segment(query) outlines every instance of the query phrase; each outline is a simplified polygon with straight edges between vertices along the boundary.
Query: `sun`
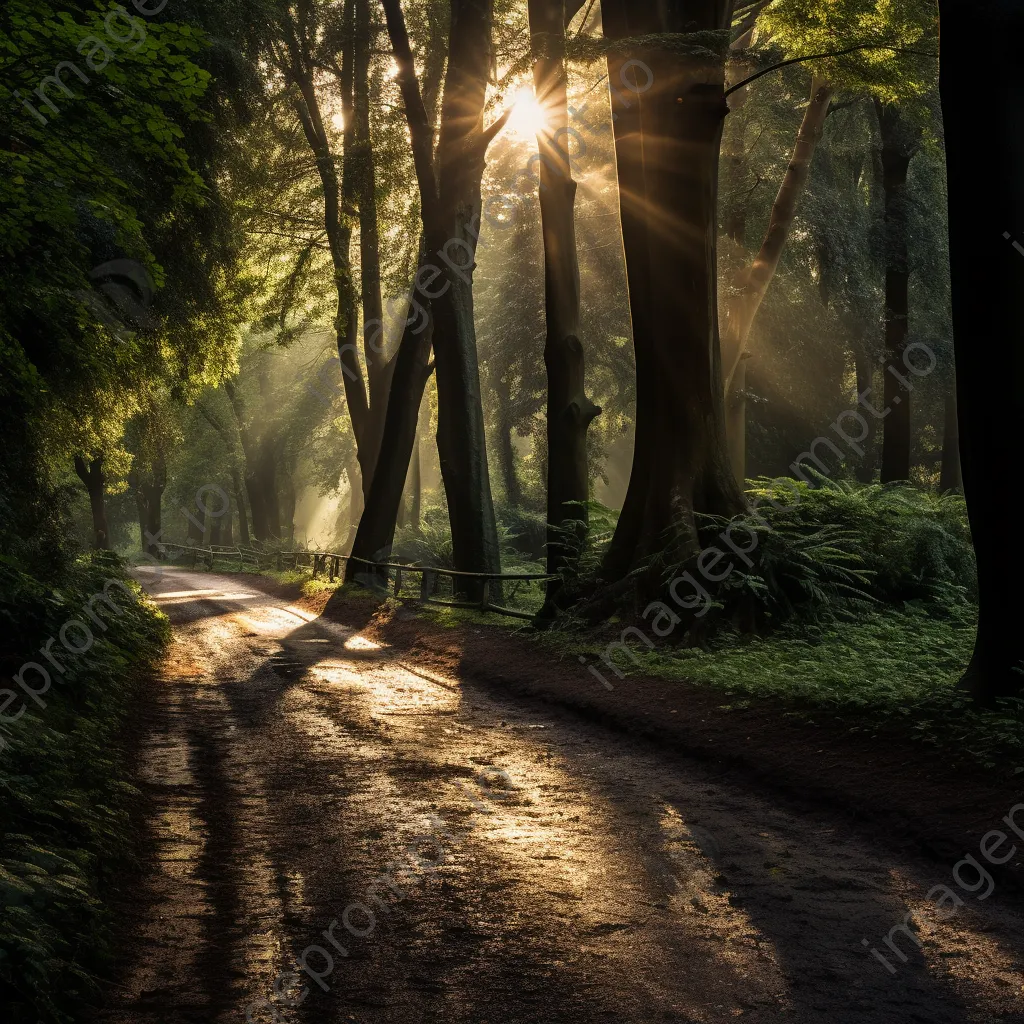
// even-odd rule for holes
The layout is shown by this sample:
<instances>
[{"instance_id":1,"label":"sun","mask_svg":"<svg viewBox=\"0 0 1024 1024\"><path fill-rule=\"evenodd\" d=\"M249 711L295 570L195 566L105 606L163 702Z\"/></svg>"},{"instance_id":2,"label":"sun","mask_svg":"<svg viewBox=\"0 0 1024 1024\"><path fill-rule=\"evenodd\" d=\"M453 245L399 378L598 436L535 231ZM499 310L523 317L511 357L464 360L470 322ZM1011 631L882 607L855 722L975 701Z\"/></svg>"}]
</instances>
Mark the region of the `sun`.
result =
<instances>
[{"instance_id":1,"label":"sun","mask_svg":"<svg viewBox=\"0 0 1024 1024\"><path fill-rule=\"evenodd\" d=\"M523 86L514 93L512 99L512 112L507 123L507 129L515 136L522 138L533 138L548 127L548 118L543 108L536 98L532 89L527 86Z\"/></svg>"}]
</instances>

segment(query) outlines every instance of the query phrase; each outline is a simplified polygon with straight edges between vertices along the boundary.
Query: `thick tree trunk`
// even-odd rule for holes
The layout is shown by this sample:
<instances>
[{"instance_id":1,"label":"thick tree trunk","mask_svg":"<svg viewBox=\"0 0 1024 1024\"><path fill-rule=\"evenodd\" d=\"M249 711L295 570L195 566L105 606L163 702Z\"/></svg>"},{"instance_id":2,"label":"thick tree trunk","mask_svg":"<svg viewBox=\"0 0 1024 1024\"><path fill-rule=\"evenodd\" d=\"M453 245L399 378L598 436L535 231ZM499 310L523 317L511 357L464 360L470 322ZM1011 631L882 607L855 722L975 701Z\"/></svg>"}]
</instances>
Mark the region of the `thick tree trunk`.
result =
<instances>
[{"instance_id":1,"label":"thick tree trunk","mask_svg":"<svg viewBox=\"0 0 1024 1024\"><path fill-rule=\"evenodd\" d=\"M1021 588L1013 583L1014 547L1001 527L1007 511L1006 447L1016 436L1024 416L1024 256L1024 177L1024 81L1019 70L1019 46L1024 34L1024 7L1016 0L940 0L941 38L940 87L945 133L949 212L952 303L962 475L977 559L980 611L976 648L962 683L980 702L1024 695L1024 644L1020 627L1024 612ZM978 39L985 41L986 88L983 103L966 84L977 71ZM986 159L979 159L978 140L984 140Z\"/></svg>"},{"instance_id":2,"label":"thick tree trunk","mask_svg":"<svg viewBox=\"0 0 1024 1024\"><path fill-rule=\"evenodd\" d=\"M716 259L718 161L723 117L727 112L722 61L644 45L635 48L648 70L635 66L635 95L628 100L639 112L639 139L628 138L635 121L616 137L616 154L622 198L624 238L637 366L638 400L636 451L649 453L640 468L646 481L640 529L636 531L635 510L616 529L629 541L612 550L620 565L635 565L669 546L674 556L686 557L697 551L696 512L730 517L743 511L745 502L730 468L725 443L723 392L717 314ZM605 30L612 37L700 31L724 31L729 25L728 5L687 5L637 11L622 0L604 1ZM620 89L619 67L608 61L613 87ZM644 422L638 412L649 401L652 416ZM641 230L626 229L632 216L641 219ZM630 260L630 247L641 246L644 255ZM636 160L642 169L637 183Z\"/></svg>"},{"instance_id":3,"label":"thick tree trunk","mask_svg":"<svg viewBox=\"0 0 1024 1024\"><path fill-rule=\"evenodd\" d=\"M960 455L958 415L955 385L946 396L944 410L944 424L942 457L940 479L940 493L963 490L963 484Z\"/></svg>"},{"instance_id":4,"label":"thick tree trunk","mask_svg":"<svg viewBox=\"0 0 1024 1024\"><path fill-rule=\"evenodd\" d=\"M919 131L909 123L897 106L884 106L877 99L875 103L881 138L881 158L885 229L885 310L884 337L887 362L883 380L883 402L889 411L883 420L881 476L882 483L909 479L911 460L911 393L901 383L897 375L910 380L904 357L909 321L909 276L907 222L907 180L910 162L919 146Z\"/></svg>"},{"instance_id":5,"label":"thick tree trunk","mask_svg":"<svg viewBox=\"0 0 1024 1024\"><path fill-rule=\"evenodd\" d=\"M79 456L75 456L74 461L76 472L85 487L89 497L94 533L94 549L99 550L106 550L110 547L104 495L105 481L104 466L104 456L100 455L91 459L88 464Z\"/></svg>"},{"instance_id":6,"label":"thick tree trunk","mask_svg":"<svg viewBox=\"0 0 1024 1024\"><path fill-rule=\"evenodd\" d=\"M569 156L567 80L564 59L564 0L529 0L529 24L533 45L535 94L547 122L537 137L540 158L539 193L544 250L546 335L544 356L547 373L547 572L555 575L570 571L583 547L588 525L589 474L586 437L589 425L600 410L585 394L585 359L580 337L580 285L574 213L577 186L572 177ZM561 576L547 585L547 601L551 602L564 583Z\"/></svg>"},{"instance_id":7,"label":"thick tree trunk","mask_svg":"<svg viewBox=\"0 0 1024 1024\"><path fill-rule=\"evenodd\" d=\"M656 374L653 354L647 216L640 103L630 90L639 86L634 75L631 79L625 67L626 58L610 50L607 60L620 211L620 217L636 375L636 401L633 455L625 499L600 573L606 580L617 581L631 570L640 542L657 443L657 426L655 410ZM656 31L656 23L649 18L630 26L622 0L612 3L602 0L603 35L610 40Z\"/></svg>"},{"instance_id":8,"label":"thick tree trunk","mask_svg":"<svg viewBox=\"0 0 1024 1024\"><path fill-rule=\"evenodd\" d=\"M506 118L483 131L483 112L491 60L492 0L453 0L441 128L435 173L432 129L420 90L399 0L383 0L409 127L421 203L428 266L437 273L416 285L418 299L430 299L439 402L437 443L452 531L455 568L462 571L500 573L500 557L488 474L473 312L472 279L480 224L481 184L487 146ZM402 461L387 467L388 484L381 487L381 522L368 523L373 487L356 540L362 557L373 559L390 548L415 433L422 376L427 364L421 334L412 336L403 361L404 338L399 351L381 450L381 470L390 439L389 455ZM402 389L415 408L391 411L402 371Z\"/></svg>"},{"instance_id":9,"label":"thick tree trunk","mask_svg":"<svg viewBox=\"0 0 1024 1024\"><path fill-rule=\"evenodd\" d=\"M786 172L770 214L768 227L760 249L752 264L738 275L734 283L735 294L730 298L722 338L722 360L727 396L730 461L737 479L742 483L745 477L746 456L745 441L745 365L751 328L780 261L795 220L797 204L808 179L812 158L823 129L833 91L827 83L815 76L812 80L810 99L802 120Z\"/></svg>"}]
</instances>

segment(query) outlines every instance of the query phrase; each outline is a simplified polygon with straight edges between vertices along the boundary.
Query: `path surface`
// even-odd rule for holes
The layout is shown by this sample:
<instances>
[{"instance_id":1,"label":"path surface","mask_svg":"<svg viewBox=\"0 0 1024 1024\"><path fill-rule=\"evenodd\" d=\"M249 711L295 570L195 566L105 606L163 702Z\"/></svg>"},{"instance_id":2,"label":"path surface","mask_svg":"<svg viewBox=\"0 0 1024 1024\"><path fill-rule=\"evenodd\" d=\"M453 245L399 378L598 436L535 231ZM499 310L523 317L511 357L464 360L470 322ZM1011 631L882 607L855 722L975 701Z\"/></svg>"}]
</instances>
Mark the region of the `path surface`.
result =
<instances>
[{"instance_id":1,"label":"path surface","mask_svg":"<svg viewBox=\"0 0 1024 1024\"><path fill-rule=\"evenodd\" d=\"M554 710L503 699L469 681L440 678L352 632L261 593L240 577L166 569L161 580L139 574L174 624L174 640L147 709L139 784L149 798L152 845L142 888L129 910L122 977L100 1019L107 1022L234 1022L251 1021L485 1024L612 1021L905 1022L1024 1021L1024 924L997 888L983 904L972 899L947 923L921 920L921 950L904 934L894 938L910 959L902 964L881 941L938 884L952 884L951 869L854 834L847 822L785 808L685 762ZM285 977L305 950L311 976L298 975L308 994L299 1006L297 979ZM892 975L861 944L865 936L895 964Z\"/></svg>"}]
</instances>

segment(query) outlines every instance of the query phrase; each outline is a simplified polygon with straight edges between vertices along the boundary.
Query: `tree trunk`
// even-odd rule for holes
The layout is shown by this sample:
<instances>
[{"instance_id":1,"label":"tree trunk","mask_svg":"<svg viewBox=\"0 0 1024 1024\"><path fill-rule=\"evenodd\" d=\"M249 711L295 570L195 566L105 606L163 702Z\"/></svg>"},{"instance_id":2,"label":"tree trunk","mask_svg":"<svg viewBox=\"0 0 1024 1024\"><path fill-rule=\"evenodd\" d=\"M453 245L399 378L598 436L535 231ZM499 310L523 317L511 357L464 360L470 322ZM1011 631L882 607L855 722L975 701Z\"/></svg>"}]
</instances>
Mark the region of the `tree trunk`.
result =
<instances>
[{"instance_id":1,"label":"tree trunk","mask_svg":"<svg viewBox=\"0 0 1024 1024\"><path fill-rule=\"evenodd\" d=\"M648 453L641 466L645 482L639 531L635 521L636 509L616 528L625 538L614 553L620 564L637 565L668 546L674 556L687 557L698 549L695 514L708 513L731 517L744 509L745 502L729 466L725 440L723 395L717 312L716 261L718 160L723 118L727 114L722 61L644 44L635 47L647 70L636 65L627 112L633 115L616 136L616 155L622 199L624 244L637 365L638 412L635 451ZM622 0L604 3L605 33L613 38L699 31L725 31L729 25L728 5L706 5L680 12L677 5L640 10ZM615 58L608 59L612 86L627 85ZM626 503L642 498L632 476ZM639 411L649 402L651 417L644 421ZM644 253L631 259L630 249L638 245ZM634 217L641 220L641 229L629 223ZM639 138L630 138L639 120Z\"/></svg>"},{"instance_id":2,"label":"tree trunk","mask_svg":"<svg viewBox=\"0 0 1024 1024\"><path fill-rule=\"evenodd\" d=\"M187 542L193 545L202 546L206 532L206 515L204 507L198 507L195 511L188 516L187 520L188 524L187 531Z\"/></svg>"},{"instance_id":3,"label":"tree trunk","mask_svg":"<svg viewBox=\"0 0 1024 1024\"><path fill-rule=\"evenodd\" d=\"M422 473L420 443L419 437L417 433L412 460L412 465L410 481L410 511L408 519L408 523L414 530L419 531L421 522L422 483Z\"/></svg>"},{"instance_id":4,"label":"tree trunk","mask_svg":"<svg viewBox=\"0 0 1024 1024\"><path fill-rule=\"evenodd\" d=\"M500 558L488 475L473 313L472 274L480 225L481 183L488 143L505 122L505 116L484 132L483 112L491 60L492 0L453 0L441 128L435 173L432 128L422 97L399 0L383 0L409 127L426 241L426 268L431 271L422 282L418 272L415 286L417 301L430 302L439 399L438 450L451 521L455 569L463 571L500 572ZM418 406L429 370L423 335L407 329L397 356L379 463L390 460L380 488L372 487L356 539L359 556L375 561L390 548L418 420ZM391 409L399 392L411 408ZM475 585L466 589L475 594L482 588Z\"/></svg>"},{"instance_id":5,"label":"tree trunk","mask_svg":"<svg viewBox=\"0 0 1024 1024\"><path fill-rule=\"evenodd\" d=\"M383 348L383 305L382 301L378 217L376 203L376 173L371 137L370 110L370 64L375 34L373 27L369 0L355 0L354 76L353 95L354 129L354 150L351 164L354 190L359 209L361 290L363 318L363 348L367 369L369 408L363 465L363 491L367 494L378 461L384 426L393 363L389 363Z\"/></svg>"},{"instance_id":6,"label":"tree trunk","mask_svg":"<svg viewBox=\"0 0 1024 1024\"><path fill-rule=\"evenodd\" d=\"M76 472L86 489L89 496L94 532L94 549L99 550L108 550L110 546L104 496L105 476L103 468L105 456L101 455L92 458L88 464L81 457L76 455L74 461Z\"/></svg>"},{"instance_id":7,"label":"tree trunk","mask_svg":"<svg viewBox=\"0 0 1024 1024\"><path fill-rule=\"evenodd\" d=\"M512 436L513 430L511 413L508 407L508 395L506 389L499 397L500 407L495 440L497 451L498 470L507 503L516 508L521 507L523 502L522 488L516 466L515 447Z\"/></svg>"},{"instance_id":8,"label":"tree trunk","mask_svg":"<svg viewBox=\"0 0 1024 1024\"><path fill-rule=\"evenodd\" d=\"M231 471L232 475L232 482L238 515L239 527L239 543L243 546L249 547L250 542L249 529L243 493L241 475L237 466L233 466Z\"/></svg>"},{"instance_id":9,"label":"tree trunk","mask_svg":"<svg viewBox=\"0 0 1024 1024\"><path fill-rule=\"evenodd\" d=\"M750 332L758 311L779 264L795 219L797 204L806 184L814 151L821 136L833 89L816 75L812 78L810 99L802 120L786 172L770 214L768 227L759 251L752 264L738 275L734 283L735 294L729 299L722 339L722 360L727 396L730 461L736 478L742 483L745 478L746 455L745 442L745 363Z\"/></svg>"},{"instance_id":10,"label":"tree trunk","mask_svg":"<svg viewBox=\"0 0 1024 1024\"><path fill-rule=\"evenodd\" d=\"M1024 612L1021 588L1013 582L1014 549L1001 525L1007 512L1006 446L1016 437L1024 417L1024 257L1024 176L1024 82L1019 71L1019 46L1024 34L1024 7L1016 0L940 0L941 39L940 90L944 123L948 187L952 303L962 475L977 559L980 600L978 633L974 654L961 685L982 702L1024 695L1024 644L1020 627ZM966 85L977 72L978 39L986 45L986 90L982 104ZM985 159L979 159L979 140L984 140Z\"/></svg>"},{"instance_id":11,"label":"tree trunk","mask_svg":"<svg viewBox=\"0 0 1024 1024\"><path fill-rule=\"evenodd\" d=\"M957 399L955 385L946 396L944 408L944 425L942 457L940 479L940 493L963 490L963 484L960 454Z\"/></svg>"},{"instance_id":12,"label":"tree trunk","mask_svg":"<svg viewBox=\"0 0 1024 1024\"><path fill-rule=\"evenodd\" d=\"M643 528L657 438L655 368L652 344L652 310L649 284L648 224L645 191L640 98L631 96L630 88L639 84L627 76L625 58L612 50L607 57L621 227L636 375L636 402L633 454L627 492L601 571L602 578L613 582L625 576L634 564ZM604 37L617 39L657 30L652 18L631 26L622 0L601 3Z\"/></svg>"},{"instance_id":13,"label":"tree trunk","mask_svg":"<svg viewBox=\"0 0 1024 1024\"><path fill-rule=\"evenodd\" d=\"M876 459L876 442L877 420L873 415L865 418L867 425L867 435L860 443L865 453L855 472L856 479L863 484L870 484L874 478ZM873 393L875 366L870 354L864 351L862 346L854 345L854 354L857 396L865 395L869 390Z\"/></svg>"},{"instance_id":14,"label":"tree trunk","mask_svg":"<svg viewBox=\"0 0 1024 1024\"><path fill-rule=\"evenodd\" d=\"M224 385L235 419L245 464L244 469L244 480L252 521L253 532L257 540L262 543L269 539L267 515L260 473L260 453L258 444L252 434L241 397L238 393L233 381L226 381Z\"/></svg>"},{"instance_id":15,"label":"tree trunk","mask_svg":"<svg viewBox=\"0 0 1024 1024\"><path fill-rule=\"evenodd\" d=\"M910 162L919 146L919 131L910 124L897 106L886 106L875 100L880 131L885 233L885 312L884 335L887 363L883 378L883 406L889 410L883 421L881 483L909 479L911 458L910 391L902 385L897 375L910 380L904 357L908 327L908 305L909 275L907 226L907 180Z\"/></svg>"},{"instance_id":16,"label":"tree trunk","mask_svg":"<svg viewBox=\"0 0 1024 1024\"><path fill-rule=\"evenodd\" d=\"M580 337L580 284L574 214L577 185L572 177L569 155L567 82L564 58L564 0L528 0L529 24L533 45L535 94L547 122L537 137L540 159L539 198L544 249L546 336L544 354L547 377L547 573L555 575L570 571L582 550L588 522L589 476L586 437L591 420L601 411L585 394L585 359ZM547 584L547 599L550 603L563 585L562 575Z\"/></svg>"},{"instance_id":17,"label":"tree trunk","mask_svg":"<svg viewBox=\"0 0 1024 1024\"><path fill-rule=\"evenodd\" d=\"M356 580L373 571L367 562L389 561L411 455L416 442L420 406L424 389L432 371L429 359L431 347L431 324L417 331L416 318L406 317L413 322L406 325L396 358L378 464L352 546L352 555L360 560L347 562L346 580ZM428 298L417 289L416 302L429 302Z\"/></svg>"},{"instance_id":18,"label":"tree trunk","mask_svg":"<svg viewBox=\"0 0 1024 1024\"><path fill-rule=\"evenodd\" d=\"M342 181L339 182L335 160L325 128L314 81L314 70L307 62L305 41L299 39L288 15L283 26L288 53L283 70L302 96L296 100L295 109L309 146L315 157L324 196L324 227L333 264L338 301L335 328L344 387L362 472L366 480L372 476L367 443L369 424L369 402L355 343L358 325L358 312L353 288L350 258L351 230L342 216L342 208L350 209L357 200L356 173L353 158L357 138L353 100L355 69L355 50L356 0L345 0L341 80L341 104L344 123L344 160Z\"/></svg>"},{"instance_id":19,"label":"tree trunk","mask_svg":"<svg viewBox=\"0 0 1024 1024\"><path fill-rule=\"evenodd\" d=\"M474 319L472 279L481 213L481 183L489 138L483 129L483 114L492 56L492 0L452 0L452 18L438 151L438 198L433 214L425 224L429 252L449 255L443 278L449 286L432 304L438 399L437 445L441 472L448 502L452 535L454 568L458 571L500 573L500 554L489 479ZM481 588L475 582L466 588L473 599Z\"/></svg>"}]
</instances>

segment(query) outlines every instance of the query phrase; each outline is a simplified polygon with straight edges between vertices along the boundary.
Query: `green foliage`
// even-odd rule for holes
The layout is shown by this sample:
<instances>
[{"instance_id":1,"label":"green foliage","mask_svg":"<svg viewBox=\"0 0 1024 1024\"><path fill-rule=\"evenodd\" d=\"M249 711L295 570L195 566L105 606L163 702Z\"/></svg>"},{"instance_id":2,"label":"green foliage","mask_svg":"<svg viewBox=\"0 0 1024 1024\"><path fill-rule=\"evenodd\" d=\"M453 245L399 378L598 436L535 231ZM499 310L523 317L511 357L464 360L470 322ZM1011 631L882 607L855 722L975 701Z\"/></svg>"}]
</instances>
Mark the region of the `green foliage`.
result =
<instances>
[{"instance_id":1,"label":"green foliage","mask_svg":"<svg viewBox=\"0 0 1024 1024\"><path fill-rule=\"evenodd\" d=\"M817 488L800 481L760 479L749 492L754 512L731 521L709 516L700 517L699 534L702 550L720 550L725 557L701 573L696 556L674 560L668 552L657 553L635 572L641 578L655 572L665 585L687 571L711 596L711 610L698 618L701 638L728 624L745 630L775 628L788 621L821 622L870 613L873 605L919 606L934 616L943 616L976 598L975 564L963 499L957 495L939 496L908 485L861 485L821 478ZM750 552L738 556L725 538L727 529L733 544Z\"/></svg>"},{"instance_id":2,"label":"green foliage","mask_svg":"<svg viewBox=\"0 0 1024 1024\"><path fill-rule=\"evenodd\" d=\"M109 919L101 901L125 866L131 843L127 804L133 791L125 784L121 730L142 669L159 655L168 633L165 620L147 604L110 589L121 615L105 614L110 624L88 651L74 656L55 644L55 655L67 670L62 677L56 672L43 709L25 701L32 708L4 730L0 752L0 875L0 996L14 1024L45 1019L66 1022L97 994L96 976L110 967ZM113 578L137 591L117 556L106 554L76 560L63 571L58 590L44 585L10 556L0 557L0 635L6 637L1 654L9 677L71 618L81 618L83 604ZM12 717L20 704L5 709Z\"/></svg>"}]
</instances>

